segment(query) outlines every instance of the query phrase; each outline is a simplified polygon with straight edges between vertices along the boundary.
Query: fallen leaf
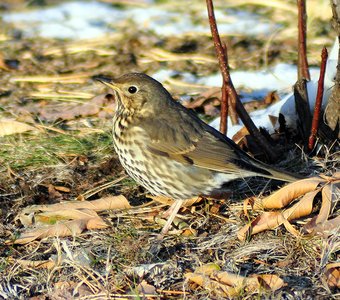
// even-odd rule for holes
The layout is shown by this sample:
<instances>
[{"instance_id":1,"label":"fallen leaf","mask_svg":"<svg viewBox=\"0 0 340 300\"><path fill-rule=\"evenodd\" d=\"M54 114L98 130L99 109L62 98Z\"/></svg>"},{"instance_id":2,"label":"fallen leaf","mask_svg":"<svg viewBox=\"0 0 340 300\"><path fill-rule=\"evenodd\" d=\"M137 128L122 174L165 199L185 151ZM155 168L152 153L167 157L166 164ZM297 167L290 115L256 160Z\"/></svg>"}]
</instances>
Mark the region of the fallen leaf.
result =
<instances>
[{"instance_id":1,"label":"fallen leaf","mask_svg":"<svg viewBox=\"0 0 340 300\"><path fill-rule=\"evenodd\" d=\"M254 292L258 291L262 288L273 291L276 291L285 285L284 281L276 275L270 274L254 274L250 277L246 277L228 272L216 270L216 266L213 264L209 264L206 268L202 267L198 268L193 273L191 272L184 275L189 280L216 294L220 297L231 297L239 294L242 290L246 290L248 292Z\"/></svg>"},{"instance_id":2,"label":"fallen leaf","mask_svg":"<svg viewBox=\"0 0 340 300\"><path fill-rule=\"evenodd\" d=\"M97 293L95 297L93 297L94 291L89 288L86 284L88 282L81 283L72 281L68 280L70 281L58 281L50 286L54 288L53 289L50 293L53 295L53 299L75 299L74 294L75 296L75 291L78 299L98 299L98 295Z\"/></svg>"},{"instance_id":3,"label":"fallen leaf","mask_svg":"<svg viewBox=\"0 0 340 300\"><path fill-rule=\"evenodd\" d=\"M306 193L296 204L289 208L283 211L283 216L285 219L290 221L305 216L309 215L312 211L313 207L313 203L315 196L320 192L320 188L318 190Z\"/></svg>"},{"instance_id":4,"label":"fallen leaf","mask_svg":"<svg viewBox=\"0 0 340 300\"><path fill-rule=\"evenodd\" d=\"M275 228L281 224L281 213L279 212L264 212L254 220L250 223L241 228L237 233L238 239L243 241L245 240L251 235L270 229Z\"/></svg>"},{"instance_id":5,"label":"fallen leaf","mask_svg":"<svg viewBox=\"0 0 340 300\"><path fill-rule=\"evenodd\" d=\"M71 189L64 186L54 186L55 190L60 191L66 193L70 193L71 191Z\"/></svg>"},{"instance_id":6,"label":"fallen leaf","mask_svg":"<svg viewBox=\"0 0 340 300\"><path fill-rule=\"evenodd\" d=\"M42 239L48 237L56 236L60 237L74 235L79 235L85 228L85 221L75 220L77 221L68 221L63 223L59 223L55 225L43 227L38 229L25 232L22 233L17 239L13 240L8 240L4 242L7 244L25 244L38 239Z\"/></svg>"},{"instance_id":7,"label":"fallen leaf","mask_svg":"<svg viewBox=\"0 0 340 300\"><path fill-rule=\"evenodd\" d=\"M73 220L86 219L93 218L98 216L96 212L92 210L88 209L65 209L63 210L49 211L40 213L35 216L35 224L54 224L59 221L66 220Z\"/></svg>"},{"instance_id":8,"label":"fallen leaf","mask_svg":"<svg viewBox=\"0 0 340 300\"><path fill-rule=\"evenodd\" d=\"M55 212L60 210L85 209L90 209L94 211L112 210L121 209L127 209L132 208L128 201L122 194L118 196L110 196L91 201L73 201L60 203L49 205L34 205L26 208L18 215L16 219L19 219L23 224L27 224L27 217L37 212L49 212L47 211Z\"/></svg>"},{"instance_id":9,"label":"fallen leaf","mask_svg":"<svg viewBox=\"0 0 340 300\"><path fill-rule=\"evenodd\" d=\"M58 192L52 184L49 184L48 187L49 199L58 199L62 198L62 194Z\"/></svg>"},{"instance_id":10,"label":"fallen leaf","mask_svg":"<svg viewBox=\"0 0 340 300\"><path fill-rule=\"evenodd\" d=\"M9 119L4 119L0 121L0 136L10 135L13 134L21 133L29 131L34 131L38 130L34 127L25 123L19 122L15 120Z\"/></svg>"},{"instance_id":11,"label":"fallen leaf","mask_svg":"<svg viewBox=\"0 0 340 300\"><path fill-rule=\"evenodd\" d=\"M8 240L4 242L7 244L25 244L35 240L50 237L56 237L75 236L79 234L86 229L95 229L104 228L108 226L99 216L95 217L86 219L80 219L62 222L58 222L57 224L48 226L41 227L37 229L25 232L22 233L17 239L13 240Z\"/></svg>"},{"instance_id":12,"label":"fallen leaf","mask_svg":"<svg viewBox=\"0 0 340 300\"><path fill-rule=\"evenodd\" d=\"M317 224L322 223L327 220L331 211L332 201L332 192L331 185L327 185L323 187L322 192L322 201L320 211L316 219L315 223Z\"/></svg>"},{"instance_id":13,"label":"fallen leaf","mask_svg":"<svg viewBox=\"0 0 340 300\"><path fill-rule=\"evenodd\" d=\"M215 271L219 271L222 269L215 263L208 263L203 265L199 267L198 266L195 270L195 273L201 273L206 275L210 275Z\"/></svg>"},{"instance_id":14,"label":"fallen leaf","mask_svg":"<svg viewBox=\"0 0 340 300\"><path fill-rule=\"evenodd\" d=\"M221 99L221 88L212 87L214 88L210 88L207 90L203 91L200 95L196 97L194 101L189 102L185 102L184 104L187 108L192 109L203 106L205 102L210 101L214 99Z\"/></svg>"},{"instance_id":15,"label":"fallen leaf","mask_svg":"<svg viewBox=\"0 0 340 300\"><path fill-rule=\"evenodd\" d=\"M101 117L112 117L114 110L114 98L112 94L107 94L105 95L100 95L93 98L89 101L85 102L84 104L78 105L70 109L66 107L62 110L54 110L54 108L48 107L44 108L40 110L40 118L45 120L52 121L56 121L57 119L68 120L72 120L78 117L90 116L95 115L101 113Z\"/></svg>"},{"instance_id":16,"label":"fallen leaf","mask_svg":"<svg viewBox=\"0 0 340 300\"><path fill-rule=\"evenodd\" d=\"M332 288L340 288L340 262L335 262L337 263L333 263L326 265L326 269L325 274L328 285Z\"/></svg>"},{"instance_id":17,"label":"fallen leaf","mask_svg":"<svg viewBox=\"0 0 340 300\"><path fill-rule=\"evenodd\" d=\"M269 229L274 229L282 224L283 224L295 235L298 233L286 222L308 215L312 212L313 206L313 200L316 195L321 190L316 190L308 193L294 205L288 209L281 211L264 212L249 224L248 224L238 231L237 235L240 240L245 240L248 235L252 235Z\"/></svg>"},{"instance_id":18,"label":"fallen leaf","mask_svg":"<svg viewBox=\"0 0 340 300\"><path fill-rule=\"evenodd\" d=\"M263 104L269 105L277 102L280 101L280 98L278 94L277 95L277 91L270 91L265 97L263 101L265 103Z\"/></svg>"},{"instance_id":19,"label":"fallen leaf","mask_svg":"<svg viewBox=\"0 0 340 300\"><path fill-rule=\"evenodd\" d=\"M315 190L320 183L326 182L326 180L320 177L313 177L311 178L303 179L292 183L284 187L265 198L260 202L255 202L255 209L276 209L284 207L292 201L297 198L307 193Z\"/></svg>"},{"instance_id":20,"label":"fallen leaf","mask_svg":"<svg viewBox=\"0 0 340 300\"><path fill-rule=\"evenodd\" d=\"M44 260L38 261L26 260L18 259L14 261L16 262L21 266L25 268L42 269L51 269L55 267L56 266L56 262L51 260Z\"/></svg>"},{"instance_id":21,"label":"fallen leaf","mask_svg":"<svg viewBox=\"0 0 340 300\"><path fill-rule=\"evenodd\" d=\"M305 225L303 229L308 233L320 233L320 234L328 236L332 234L337 234L339 233L340 223L340 216L338 216L332 219L326 221L322 223L316 224L315 221L317 217L318 216L314 216L311 221Z\"/></svg>"},{"instance_id":22,"label":"fallen leaf","mask_svg":"<svg viewBox=\"0 0 340 300\"><path fill-rule=\"evenodd\" d=\"M144 279L137 287L137 289L138 293L142 295L144 299L144 297L147 297L153 295L157 295L156 288L152 285L148 284Z\"/></svg>"},{"instance_id":23,"label":"fallen leaf","mask_svg":"<svg viewBox=\"0 0 340 300\"><path fill-rule=\"evenodd\" d=\"M99 211L113 209L123 209L131 207L127 200L124 196L120 195L121 196L111 196L92 201L77 201L61 203L50 205L42 205L32 206L24 209L22 213L17 217L25 226L29 226L33 224L38 228L31 230L22 233L18 239L5 241L8 244L24 244L34 240L54 236L62 237L63 236L78 235L84 230L100 229L108 226L103 220L102 218L97 215L96 211Z\"/></svg>"},{"instance_id":24,"label":"fallen leaf","mask_svg":"<svg viewBox=\"0 0 340 300\"><path fill-rule=\"evenodd\" d=\"M263 287L272 291L275 291L279 289L285 285L284 281L278 276L277 275L269 274L261 274L259 275L255 275L261 287Z\"/></svg>"},{"instance_id":25,"label":"fallen leaf","mask_svg":"<svg viewBox=\"0 0 340 300\"><path fill-rule=\"evenodd\" d=\"M148 195L148 198L150 198L155 201L163 204L170 205L175 201L171 198L159 195L155 196L151 195ZM199 203L204 198L200 197L194 197L194 198L183 200L182 207L187 207L191 206L196 203Z\"/></svg>"},{"instance_id":26,"label":"fallen leaf","mask_svg":"<svg viewBox=\"0 0 340 300\"><path fill-rule=\"evenodd\" d=\"M232 287L226 285L220 284L220 283L213 280L208 276L203 274L190 273L186 273L188 274L185 274L185 278L190 281L195 283L205 289L211 292L216 295L223 296L231 296L235 294Z\"/></svg>"},{"instance_id":27,"label":"fallen leaf","mask_svg":"<svg viewBox=\"0 0 340 300\"><path fill-rule=\"evenodd\" d=\"M247 208L249 204L253 209L254 204L256 200L257 199L253 196L254 197L250 197L244 200L243 205L243 213L245 217L249 219L248 209Z\"/></svg>"},{"instance_id":28,"label":"fallen leaf","mask_svg":"<svg viewBox=\"0 0 340 300\"><path fill-rule=\"evenodd\" d=\"M269 209L281 208L289 204L298 197L303 196L300 200L289 208L282 210L265 212L260 215L251 222L239 230L237 234L240 240L244 240L249 236L269 229L273 229L283 224L289 232L296 236L299 236L304 233L310 233L335 234L336 230L340 227L340 218L338 217L328 220L334 207L338 200L338 193L339 189L337 185L340 181L340 174L336 173L332 177L321 175L317 177L310 178L297 181L286 186L275 192L271 195L261 200L256 200L254 206L255 209L271 208ZM321 192L322 199L321 206L318 214L311 219L300 231L294 228L290 221L310 215L313 212L315 196ZM249 203L244 202L244 213L247 215L246 205Z\"/></svg>"},{"instance_id":29,"label":"fallen leaf","mask_svg":"<svg viewBox=\"0 0 340 300\"><path fill-rule=\"evenodd\" d=\"M249 135L249 132L247 128L246 127L242 127L237 133L233 135L232 139L235 143L239 145L242 142L245 137L245 136Z\"/></svg>"}]
</instances>

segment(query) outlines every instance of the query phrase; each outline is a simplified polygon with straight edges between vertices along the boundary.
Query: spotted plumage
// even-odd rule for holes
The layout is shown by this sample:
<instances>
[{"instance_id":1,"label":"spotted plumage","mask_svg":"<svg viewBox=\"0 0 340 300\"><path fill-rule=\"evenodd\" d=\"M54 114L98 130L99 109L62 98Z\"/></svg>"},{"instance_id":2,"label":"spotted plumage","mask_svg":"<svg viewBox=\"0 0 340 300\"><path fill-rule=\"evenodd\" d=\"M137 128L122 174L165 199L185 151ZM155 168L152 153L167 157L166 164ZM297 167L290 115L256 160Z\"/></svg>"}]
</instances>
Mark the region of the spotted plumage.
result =
<instances>
[{"instance_id":1,"label":"spotted plumage","mask_svg":"<svg viewBox=\"0 0 340 300\"><path fill-rule=\"evenodd\" d=\"M113 119L113 133L114 147L124 168L131 177L153 194L166 196L179 201L201 195L210 195L218 191L225 183L238 178L253 176L260 176L287 181L294 181L295 177L287 173L277 170L254 159L238 148L235 143L199 119L193 112L187 109L173 99L166 89L157 81L147 75L139 73L133 73L124 75L117 79L102 77L96 78L113 89L117 103L116 109ZM176 204L177 211L171 215L176 214L181 205Z\"/></svg>"}]
</instances>

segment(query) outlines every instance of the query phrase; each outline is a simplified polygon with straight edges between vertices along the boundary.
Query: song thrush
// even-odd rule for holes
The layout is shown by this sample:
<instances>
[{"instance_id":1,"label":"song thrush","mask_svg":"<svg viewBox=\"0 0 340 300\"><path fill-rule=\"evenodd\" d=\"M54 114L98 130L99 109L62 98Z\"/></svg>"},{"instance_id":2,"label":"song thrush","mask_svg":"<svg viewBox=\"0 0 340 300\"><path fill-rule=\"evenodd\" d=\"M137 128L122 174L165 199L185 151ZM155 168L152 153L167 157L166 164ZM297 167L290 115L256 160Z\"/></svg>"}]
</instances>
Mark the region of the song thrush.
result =
<instances>
[{"instance_id":1,"label":"song thrush","mask_svg":"<svg viewBox=\"0 0 340 300\"><path fill-rule=\"evenodd\" d=\"M215 195L225 183L238 178L253 176L259 176L286 181L293 181L297 178L285 172L276 169L252 158L243 151L230 139L202 121L192 112L173 99L169 92L157 81L143 73L130 73L115 79L99 76L95 78L109 87L114 91L116 102L116 108L113 118L113 135L114 147L124 168L131 177L154 195L162 195L176 200L170 208L171 213L161 233L166 233L174 218L181 206L183 200L200 195Z\"/></svg>"}]
</instances>

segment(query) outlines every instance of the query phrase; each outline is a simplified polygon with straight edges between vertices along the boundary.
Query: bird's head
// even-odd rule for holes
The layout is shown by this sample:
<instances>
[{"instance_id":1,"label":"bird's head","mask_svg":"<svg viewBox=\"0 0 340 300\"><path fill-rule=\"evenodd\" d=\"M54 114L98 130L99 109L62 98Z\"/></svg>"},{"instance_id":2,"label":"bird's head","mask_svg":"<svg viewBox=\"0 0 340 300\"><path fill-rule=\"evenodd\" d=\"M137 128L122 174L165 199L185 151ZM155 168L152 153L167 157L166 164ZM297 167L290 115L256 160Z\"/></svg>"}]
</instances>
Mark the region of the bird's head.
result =
<instances>
[{"instance_id":1,"label":"bird's head","mask_svg":"<svg viewBox=\"0 0 340 300\"><path fill-rule=\"evenodd\" d=\"M128 73L116 79L102 76L96 76L95 79L111 88L114 92L119 106L125 110L133 112L146 112L153 113L165 106L171 97L165 88L159 82L147 75L142 73Z\"/></svg>"}]
</instances>

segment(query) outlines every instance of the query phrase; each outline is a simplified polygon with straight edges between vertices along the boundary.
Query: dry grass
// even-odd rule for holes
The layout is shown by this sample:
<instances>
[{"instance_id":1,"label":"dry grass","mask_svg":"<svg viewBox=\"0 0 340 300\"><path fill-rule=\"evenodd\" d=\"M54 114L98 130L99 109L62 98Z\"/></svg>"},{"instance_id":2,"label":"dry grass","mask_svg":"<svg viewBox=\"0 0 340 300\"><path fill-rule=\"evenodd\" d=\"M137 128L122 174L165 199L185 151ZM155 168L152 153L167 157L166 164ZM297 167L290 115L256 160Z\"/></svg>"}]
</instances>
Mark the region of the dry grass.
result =
<instances>
[{"instance_id":1,"label":"dry grass","mask_svg":"<svg viewBox=\"0 0 340 300\"><path fill-rule=\"evenodd\" d=\"M11 28L7 25L0 28L0 53L7 59L19 59L19 69L0 70L0 117L11 118L40 126L40 132L21 134L1 138L0 157L0 298L7 299L38 297L36 299L93 299L138 298L138 286L144 280L155 287L159 296L149 298L219 299L218 295L185 280L183 275L206 263L215 263L223 270L247 276L258 273L278 274L288 285L274 293L263 291L256 293L240 292L236 299L320 299L337 298L336 291L329 289L323 277L325 264L339 260L339 236L299 238L294 237L281 227L273 231L262 233L243 243L237 240L236 231L248 221L242 217L242 200L247 196L267 194L276 186L263 180L256 179L234 182L232 199L221 201L204 201L181 211L186 228L194 229L197 235L185 236L182 229L175 228L164 240L158 256L151 256L148 251L161 227L162 221L154 217L164 210L163 206L147 204L142 208L136 206L149 201L144 191L129 179L109 184L124 174L112 150L110 133L111 125L109 117L82 116L66 121L41 119L41 111L70 109L103 92L103 87L91 82L91 76L99 74L117 75L131 71L153 72L163 67L206 76L218 70L210 37L198 34L165 38L161 41L150 33L140 32L134 25L128 24L125 29L104 39L96 39L84 42L31 39L13 39ZM52 238L22 246L4 245L4 241L19 233L23 228L14 220L18 212L28 205L47 204L74 199L88 191L96 191L90 197L124 193L135 207L128 211L103 213L103 217L111 225L109 229L85 232L72 238ZM233 68L256 69L278 62L296 62L295 19L295 1L237 1L236 7L253 10L283 26L273 37L228 36L230 64ZM333 39L328 22L329 11L323 12L327 1L318 0L318 5L311 5L309 41L311 62L317 63L322 44L331 44ZM322 171L332 173L337 168L338 158L331 150L321 157L308 158L297 148L288 155L289 169L306 174ZM184 92L197 92L197 86L180 86L177 80L166 85L177 96ZM70 192L50 193L49 185L69 187ZM216 6L235 7L235 1L216 1ZM169 1L163 4L179 11L188 9ZM205 1L193 1L192 11L198 11ZM32 262L50 260L50 267L38 266Z\"/></svg>"}]
</instances>

